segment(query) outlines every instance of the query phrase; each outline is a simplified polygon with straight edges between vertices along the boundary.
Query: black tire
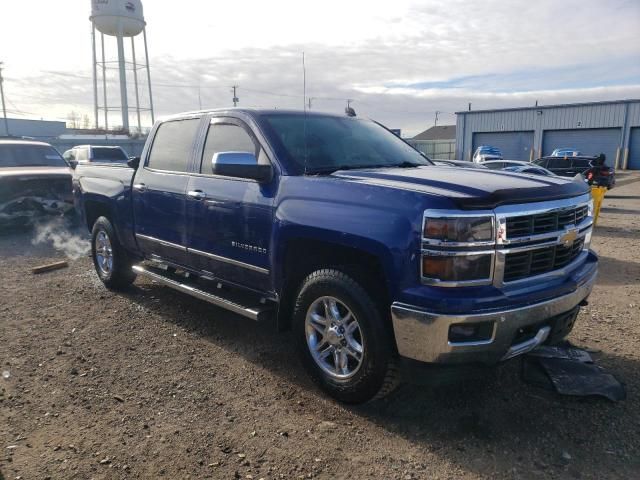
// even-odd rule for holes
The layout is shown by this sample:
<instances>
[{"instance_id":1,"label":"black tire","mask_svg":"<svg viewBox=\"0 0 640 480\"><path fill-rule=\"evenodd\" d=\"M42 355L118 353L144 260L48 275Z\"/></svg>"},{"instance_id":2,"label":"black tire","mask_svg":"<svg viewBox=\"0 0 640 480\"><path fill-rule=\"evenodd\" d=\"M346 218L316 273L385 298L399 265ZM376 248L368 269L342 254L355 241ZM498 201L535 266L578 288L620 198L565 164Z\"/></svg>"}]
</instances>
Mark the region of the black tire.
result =
<instances>
[{"instance_id":1,"label":"black tire","mask_svg":"<svg viewBox=\"0 0 640 480\"><path fill-rule=\"evenodd\" d=\"M132 262L124 249L119 242L112 225L108 218L101 216L95 222L92 229L92 237L91 244L93 264L100 279L107 288L115 290L119 290L126 289L135 280L136 276L132 269ZM98 237L105 234L109 241L111 248L111 258L112 262L110 268L104 268L99 265L97 250L101 247L97 245Z\"/></svg>"},{"instance_id":2,"label":"black tire","mask_svg":"<svg viewBox=\"0 0 640 480\"><path fill-rule=\"evenodd\" d=\"M295 339L303 365L315 382L329 395L342 402L356 404L379 398L393 391L397 385L399 377L393 344L393 337L381 313L383 310L361 284L345 273L336 269L322 269L311 273L303 282L298 294L293 311L293 327ZM338 379L324 371L314 359L307 341L307 328L305 323L307 314L316 301L323 297L333 297L350 310L357 320L361 334L363 349L361 362L359 368L354 368L355 372L349 379Z\"/></svg>"}]
</instances>

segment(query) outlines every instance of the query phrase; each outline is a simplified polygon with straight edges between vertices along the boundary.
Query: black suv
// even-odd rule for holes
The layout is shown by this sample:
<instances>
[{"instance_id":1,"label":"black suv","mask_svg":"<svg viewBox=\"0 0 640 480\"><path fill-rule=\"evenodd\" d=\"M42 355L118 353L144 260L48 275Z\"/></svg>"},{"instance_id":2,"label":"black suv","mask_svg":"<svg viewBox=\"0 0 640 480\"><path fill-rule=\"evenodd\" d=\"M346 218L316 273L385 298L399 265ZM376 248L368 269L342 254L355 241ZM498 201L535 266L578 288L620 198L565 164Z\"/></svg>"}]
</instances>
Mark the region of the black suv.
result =
<instances>
[{"instance_id":1,"label":"black suv","mask_svg":"<svg viewBox=\"0 0 640 480\"><path fill-rule=\"evenodd\" d=\"M605 164L605 158L603 154L599 156L556 157L552 156L539 158L533 162L537 165L546 168L556 175L567 177L572 177L578 174L582 175L590 185L601 186L612 188L615 184L615 170Z\"/></svg>"}]
</instances>

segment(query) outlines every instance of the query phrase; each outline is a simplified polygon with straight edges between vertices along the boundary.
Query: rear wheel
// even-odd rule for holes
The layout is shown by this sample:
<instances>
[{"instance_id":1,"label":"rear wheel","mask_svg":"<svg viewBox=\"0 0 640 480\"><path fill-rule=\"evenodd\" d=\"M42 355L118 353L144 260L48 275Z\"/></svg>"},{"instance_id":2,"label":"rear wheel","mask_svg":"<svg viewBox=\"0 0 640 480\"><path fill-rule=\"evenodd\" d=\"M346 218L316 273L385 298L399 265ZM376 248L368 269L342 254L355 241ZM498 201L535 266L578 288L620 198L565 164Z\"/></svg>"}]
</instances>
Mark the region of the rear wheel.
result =
<instances>
[{"instance_id":1,"label":"rear wheel","mask_svg":"<svg viewBox=\"0 0 640 480\"><path fill-rule=\"evenodd\" d=\"M115 234L114 228L109 220L105 217L99 217L94 224L92 230L92 256L95 269L101 281L110 289L123 289L127 287L134 281L136 276L132 269L132 263L126 252L120 244Z\"/></svg>"},{"instance_id":2,"label":"rear wheel","mask_svg":"<svg viewBox=\"0 0 640 480\"><path fill-rule=\"evenodd\" d=\"M366 290L350 276L336 269L323 269L313 273L304 280L297 299L293 314L295 335L302 362L316 383L334 398L347 403L361 403L384 395L392 391L397 383L397 372L390 334L383 321L380 309Z\"/></svg>"}]
</instances>

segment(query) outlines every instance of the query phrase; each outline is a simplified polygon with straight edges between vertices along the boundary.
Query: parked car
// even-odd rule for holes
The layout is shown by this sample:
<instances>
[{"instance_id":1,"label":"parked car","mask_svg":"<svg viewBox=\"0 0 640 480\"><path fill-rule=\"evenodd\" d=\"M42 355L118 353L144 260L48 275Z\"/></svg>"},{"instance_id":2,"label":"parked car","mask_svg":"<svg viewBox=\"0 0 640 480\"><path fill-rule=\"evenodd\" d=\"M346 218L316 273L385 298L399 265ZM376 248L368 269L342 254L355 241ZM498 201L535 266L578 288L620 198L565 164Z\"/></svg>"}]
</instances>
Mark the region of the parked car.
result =
<instances>
[{"instance_id":1,"label":"parked car","mask_svg":"<svg viewBox=\"0 0 640 480\"><path fill-rule=\"evenodd\" d=\"M573 177L579 174L583 176L589 185L603 186L611 189L615 184L615 170L605 164L606 159L602 153L600 156L560 157L543 157L534 161L535 164L549 170L556 175L567 177Z\"/></svg>"},{"instance_id":2,"label":"parked car","mask_svg":"<svg viewBox=\"0 0 640 480\"><path fill-rule=\"evenodd\" d=\"M486 161L481 164L486 167L486 168L500 170L504 169L508 167L519 166L529 166L533 165L529 162L520 161L512 160L492 160L490 161Z\"/></svg>"},{"instance_id":3,"label":"parked car","mask_svg":"<svg viewBox=\"0 0 640 480\"><path fill-rule=\"evenodd\" d=\"M571 157L582 156L581 152L575 149L571 148L557 148L552 152L551 156L554 157Z\"/></svg>"},{"instance_id":4,"label":"parked car","mask_svg":"<svg viewBox=\"0 0 640 480\"><path fill-rule=\"evenodd\" d=\"M474 153L472 161L475 163L479 163L491 160L502 160L503 156L501 152L497 147L483 145L478 147Z\"/></svg>"},{"instance_id":5,"label":"parked car","mask_svg":"<svg viewBox=\"0 0 640 480\"><path fill-rule=\"evenodd\" d=\"M126 163L129 157L122 147L116 146L104 146L80 145L68 150L64 152L63 157L73 168L79 163L97 162L102 163Z\"/></svg>"},{"instance_id":6,"label":"parked car","mask_svg":"<svg viewBox=\"0 0 640 480\"><path fill-rule=\"evenodd\" d=\"M98 277L110 289L126 288L139 275L254 320L273 319L280 330L290 328L303 366L325 391L343 402L363 402L390 392L405 371L417 382L440 367L449 371L453 365L494 365L524 353L541 344L558 342L571 331L579 309L591 292L597 274L597 257L590 249L593 203L586 183L557 177L545 178L478 169L438 167L392 133L372 121L352 117L300 111L233 109L181 114L155 123L140 158L121 166L79 164L74 173L75 198L92 236L92 257Z\"/></svg>"},{"instance_id":7,"label":"parked car","mask_svg":"<svg viewBox=\"0 0 640 480\"><path fill-rule=\"evenodd\" d=\"M502 169L505 171L520 173L532 174L546 176L550 176L555 175L551 171L539 166L528 164L530 165L523 165L509 166Z\"/></svg>"},{"instance_id":8,"label":"parked car","mask_svg":"<svg viewBox=\"0 0 640 480\"><path fill-rule=\"evenodd\" d=\"M431 160L435 165L442 166L448 166L464 168L486 168L484 164L477 163L465 161L455 160Z\"/></svg>"},{"instance_id":9,"label":"parked car","mask_svg":"<svg viewBox=\"0 0 640 480\"><path fill-rule=\"evenodd\" d=\"M24 226L44 215L63 215L73 210L71 171L57 150L47 143L25 140L9 139L0 141L0 227Z\"/></svg>"}]
</instances>

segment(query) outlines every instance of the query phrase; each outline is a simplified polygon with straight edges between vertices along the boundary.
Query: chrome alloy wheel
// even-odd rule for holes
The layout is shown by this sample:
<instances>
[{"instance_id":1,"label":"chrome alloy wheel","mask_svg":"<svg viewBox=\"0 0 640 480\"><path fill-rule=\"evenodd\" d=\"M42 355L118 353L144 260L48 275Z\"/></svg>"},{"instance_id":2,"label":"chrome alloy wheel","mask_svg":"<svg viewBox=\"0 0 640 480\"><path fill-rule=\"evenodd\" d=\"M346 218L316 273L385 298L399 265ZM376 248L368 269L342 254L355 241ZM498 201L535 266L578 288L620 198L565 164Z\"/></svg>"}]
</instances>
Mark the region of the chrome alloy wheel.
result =
<instances>
[{"instance_id":1,"label":"chrome alloy wheel","mask_svg":"<svg viewBox=\"0 0 640 480\"><path fill-rule=\"evenodd\" d=\"M107 234L104 230L100 230L96 235L95 244L96 263L101 273L105 276L109 276L113 269L113 252L110 240Z\"/></svg>"},{"instance_id":2,"label":"chrome alloy wheel","mask_svg":"<svg viewBox=\"0 0 640 480\"><path fill-rule=\"evenodd\" d=\"M334 297L324 296L315 300L308 309L305 321L305 331L308 348L315 362L323 371L336 380L345 380L350 378L358 371L362 364L364 351L364 343L360 326L355 316L346 305Z\"/></svg>"}]
</instances>

